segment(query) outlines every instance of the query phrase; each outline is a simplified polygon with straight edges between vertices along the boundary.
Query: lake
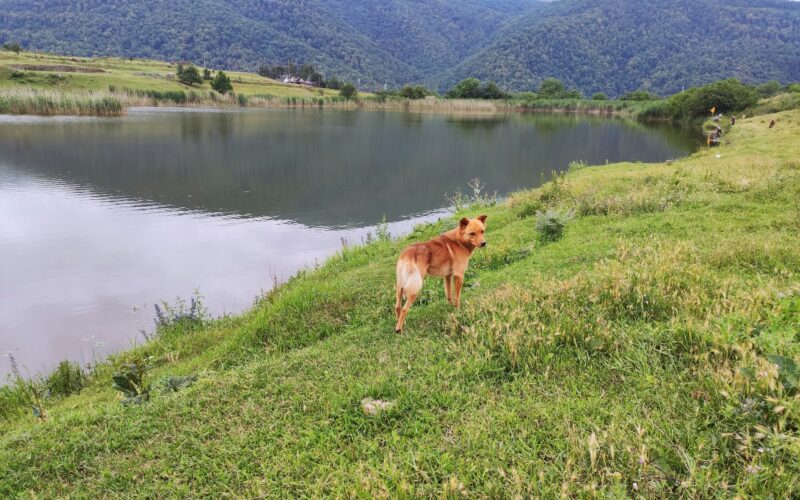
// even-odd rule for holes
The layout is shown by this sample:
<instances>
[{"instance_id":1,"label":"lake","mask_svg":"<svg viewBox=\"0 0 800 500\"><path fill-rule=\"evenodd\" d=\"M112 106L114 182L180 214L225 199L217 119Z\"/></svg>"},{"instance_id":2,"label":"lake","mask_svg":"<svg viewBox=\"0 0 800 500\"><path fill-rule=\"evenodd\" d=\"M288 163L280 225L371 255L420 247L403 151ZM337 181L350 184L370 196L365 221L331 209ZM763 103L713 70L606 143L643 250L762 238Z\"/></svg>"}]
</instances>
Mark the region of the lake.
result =
<instances>
[{"instance_id":1,"label":"lake","mask_svg":"<svg viewBox=\"0 0 800 500\"><path fill-rule=\"evenodd\" d=\"M222 110L218 109L133 109L126 118L106 119L61 117L49 118L0 116L0 354L12 353L30 374L47 370L65 357L85 364L143 340L140 330L153 330L153 303L190 297L197 289L214 316L248 309L256 296L298 270L324 260L346 241L357 243L385 217L393 235L409 231L414 224L446 214L446 193L467 189L468 181L479 177L487 189L503 195L520 188L536 186L553 170L563 170L575 159L597 164L627 160L650 162L683 156L697 146L697 134L666 126L646 126L623 120L553 115L461 116L370 111L314 110ZM0 358L0 379L10 371L8 359Z\"/></svg>"}]
</instances>

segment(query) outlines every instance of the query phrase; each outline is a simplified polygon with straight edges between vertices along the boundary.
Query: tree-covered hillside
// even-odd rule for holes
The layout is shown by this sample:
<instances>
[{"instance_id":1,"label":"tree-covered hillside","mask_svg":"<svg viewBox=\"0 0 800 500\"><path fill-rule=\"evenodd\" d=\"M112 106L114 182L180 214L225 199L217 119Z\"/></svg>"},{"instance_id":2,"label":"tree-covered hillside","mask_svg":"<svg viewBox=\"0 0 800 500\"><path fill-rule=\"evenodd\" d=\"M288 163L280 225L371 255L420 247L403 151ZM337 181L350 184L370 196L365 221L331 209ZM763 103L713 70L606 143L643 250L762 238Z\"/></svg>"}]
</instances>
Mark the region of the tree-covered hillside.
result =
<instances>
[{"instance_id":1,"label":"tree-covered hillside","mask_svg":"<svg viewBox=\"0 0 800 500\"><path fill-rule=\"evenodd\" d=\"M416 0L345 1L341 0L179 0L169 1L129 0L87 0L79 2L60 0L0 0L0 42L8 40L20 41L24 47L78 55L120 55L172 60L186 60L221 68L253 70L264 64L310 63L331 75L365 84L386 83L393 86L425 80L428 74L441 72L473 52L511 17L533 4L537 0L485 0L420 2Z\"/></svg>"},{"instance_id":2,"label":"tree-covered hillside","mask_svg":"<svg viewBox=\"0 0 800 500\"><path fill-rule=\"evenodd\" d=\"M601 91L617 96L632 89L643 89L664 94L727 77L735 77L749 83L775 79L784 82L800 80L800 3L780 0L652 0L645 2L626 0L560 0L544 6L512 23L490 46L444 75L439 81L441 86L448 87L467 76L497 80L513 90L531 90L548 76L556 77L588 94Z\"/></svg>"},{"instance_id":3,"label":"tree-covered hillside","mask_svg":"<svg viewBox=\"0 0 800 500\"><path fill-rule=\"evenodd\" d=\"M787 0L603 0L558 0L551 2L529 0L176 0L169 2L162 0L0 0L0 42L20 42L23 47L76 55L118 55L189 61L217 68L255 71L260 65L312 64L325 74L373 88L385 83L395 88L406 83L423 83L443 91L470 75L511 90L534 90L546 77L555 77L588 95L599 91L614 96L639 88L662 94L732 76L751 83L774 79L785 82L800 80L800 3Z\"/></svg>"}]
</instances>

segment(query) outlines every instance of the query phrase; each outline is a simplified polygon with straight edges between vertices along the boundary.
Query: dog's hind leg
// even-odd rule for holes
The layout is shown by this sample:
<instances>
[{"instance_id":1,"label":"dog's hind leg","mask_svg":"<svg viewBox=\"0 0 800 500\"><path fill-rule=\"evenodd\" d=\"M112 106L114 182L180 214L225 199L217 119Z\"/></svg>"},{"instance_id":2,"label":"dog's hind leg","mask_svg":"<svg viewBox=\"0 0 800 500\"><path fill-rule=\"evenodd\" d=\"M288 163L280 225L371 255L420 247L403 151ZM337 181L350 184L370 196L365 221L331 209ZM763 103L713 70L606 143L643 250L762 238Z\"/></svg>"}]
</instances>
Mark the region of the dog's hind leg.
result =
<instances>
[{"instance_id":1,"label":"dog's hind leg","mask_svg":"<svg viewBox=\"0 0 800 500\"><path fill-rule=\"evenodd\" d=\"M408 311L422 289L424 275L422 270L413 261L401 259L397 263L397 297L396 308L397 320L395 331L401 333ZM397 308L400 304L403 294L406 299L404 306L398 312Z\"/></svg>"},{"instance_id":2,"label":"dog's hind leg","mask_svg":"<svg viewBox=\"0 0 800 500\"><path fill-rule=\"evenodd\" d=\"M402 307L403 289L401 285L397 283L396 288L396 300L395 307L396 319L399 319L401 312Z\"/></svg>"},{"instance_id":3,"label":"dog's hind leg","mask_svg":"<svg viewBox=\"0 0 800 500\"><path fill-rule=\"evenodd\" d=\"M446 298L448 302L448 303L452 303L452 301L451 280L452 276L446 276L443 280L444 282Z\"/></svg>"},{"instance_id":4,"label":"dog's hind leg","mask_svg":"<svg viewBox=\"0 0 800 500\"><path fill-rule=\"evenodd\" d=\"M408 312L416 299L418 295L415 293L409 293L406 298L405 304L404 305L400 312L397 323L395 328L395 332L398 333L402 332L402 331Z\"/></svg>"}]
</instances>

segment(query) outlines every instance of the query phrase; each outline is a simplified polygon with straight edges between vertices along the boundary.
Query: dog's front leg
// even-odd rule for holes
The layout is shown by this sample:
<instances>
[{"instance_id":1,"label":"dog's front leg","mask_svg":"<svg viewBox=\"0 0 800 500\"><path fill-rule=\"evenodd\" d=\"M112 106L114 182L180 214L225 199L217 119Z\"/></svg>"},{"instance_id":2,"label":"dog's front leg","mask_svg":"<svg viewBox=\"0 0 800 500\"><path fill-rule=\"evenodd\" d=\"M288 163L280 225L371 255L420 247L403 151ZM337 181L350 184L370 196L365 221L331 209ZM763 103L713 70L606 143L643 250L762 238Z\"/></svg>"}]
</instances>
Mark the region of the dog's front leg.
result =
<instances>
[{"instance_id":1,"label":"dog's front leg","mask_svg":"<svg viewBox=\"0 0 800 500\"><path fill-rule=\"evenodd\" d=\"M447 302L452 304L452 300L451 279L452 277L453 276L449 275L443 278L445 289Z\"/></svg>"},{"instance_id":2,"label":"dog's front leg","mask_svg":"<svg viewBox=\"0 0 800 500\"><path fill-rule=\"evenodd\" d=\"M454 304L456 308L460 307L460 297L464 279L463 276L455 275L453 276L454 286Z\"/></svg>"}]
</instances>

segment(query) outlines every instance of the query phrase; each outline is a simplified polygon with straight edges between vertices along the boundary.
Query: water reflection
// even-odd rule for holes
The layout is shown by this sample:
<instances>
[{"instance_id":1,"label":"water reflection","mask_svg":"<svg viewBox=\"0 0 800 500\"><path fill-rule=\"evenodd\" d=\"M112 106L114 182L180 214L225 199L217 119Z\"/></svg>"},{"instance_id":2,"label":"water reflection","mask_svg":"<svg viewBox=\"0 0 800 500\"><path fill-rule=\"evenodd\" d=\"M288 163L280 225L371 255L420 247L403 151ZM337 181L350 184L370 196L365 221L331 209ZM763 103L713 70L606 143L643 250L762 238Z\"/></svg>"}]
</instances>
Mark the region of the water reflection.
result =
<instances>
[{"instance_id":1,"label":"water reflection","mask_svg":"<svg viewBox=\"0 0 800 500\"><path fill-rule=\"evenodd\" d=\"M621 121L554 116L461 117L412 114L306 111L274 111L264 112L180 113L141 113L126 120L0 125L0 159L15 168L120 196L144 199L187 209L279 218L315 227L363 226L375 223L383 215L393 221L441 207L443 195L477 177L501 193L537 183L542 173L565 168L570 161L580 159L593 163L624 160L653 161L680 155L691 147L692 138L682 134L670 134Z\"/></svg>"}]
</instances>

